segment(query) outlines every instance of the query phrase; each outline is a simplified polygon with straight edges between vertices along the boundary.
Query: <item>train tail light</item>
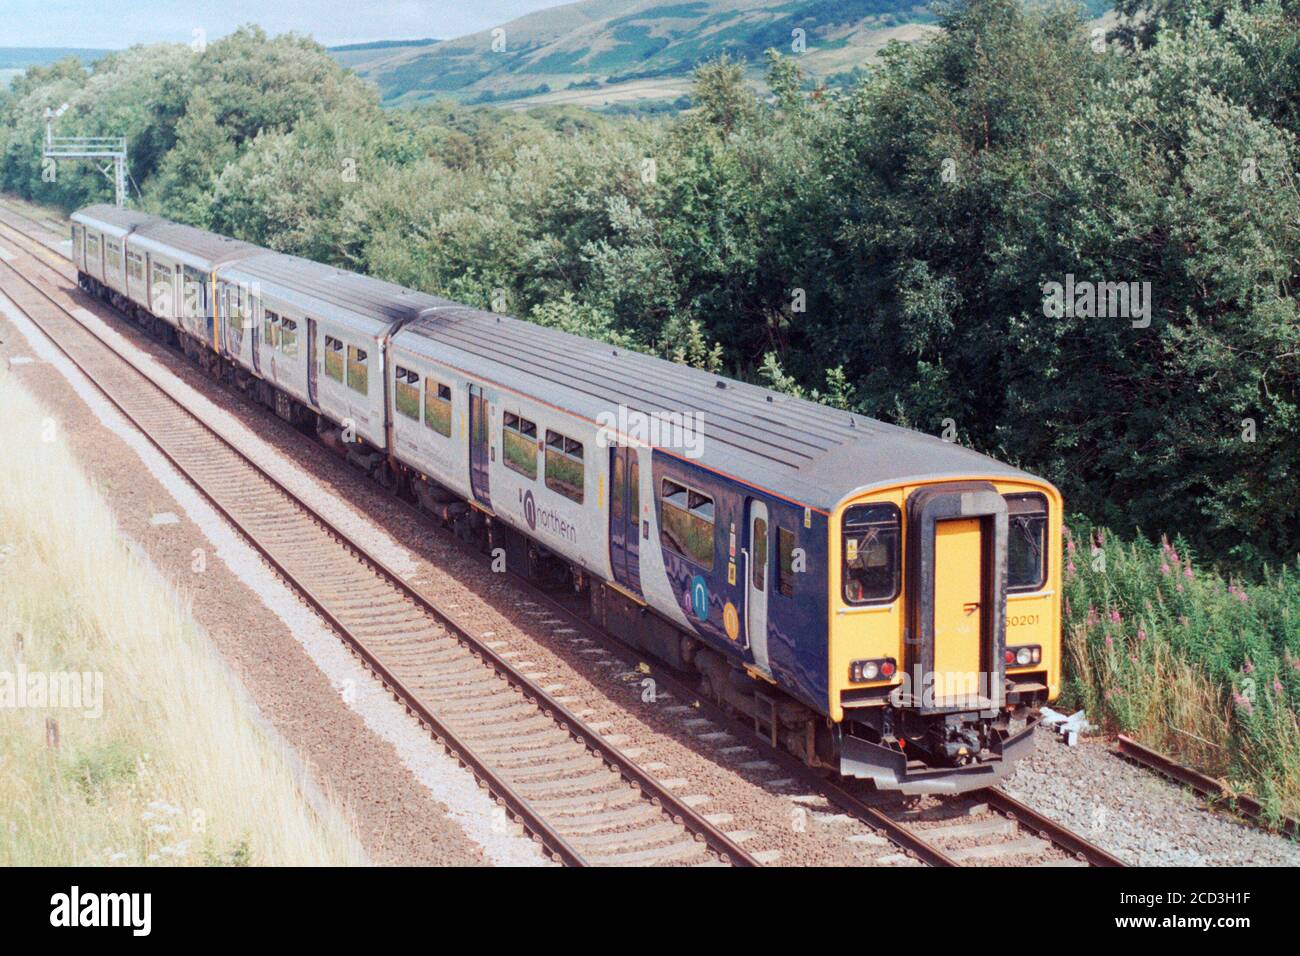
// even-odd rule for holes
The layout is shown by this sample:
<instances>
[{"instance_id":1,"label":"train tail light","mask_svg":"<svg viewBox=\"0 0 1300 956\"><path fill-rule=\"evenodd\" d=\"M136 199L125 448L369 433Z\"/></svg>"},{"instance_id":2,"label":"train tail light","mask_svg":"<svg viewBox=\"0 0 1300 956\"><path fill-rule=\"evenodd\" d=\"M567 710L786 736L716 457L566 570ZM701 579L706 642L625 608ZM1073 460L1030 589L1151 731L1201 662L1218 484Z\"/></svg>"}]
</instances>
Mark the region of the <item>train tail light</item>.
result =
<instances>
[{"instance_id":1,"label":"train tail light","mask_svg":"<svg viewBox=\"0 0 1300 956\"><path fill-rule=\"evenodd\" d=\"M851 682L860 683L891 679L896 672L896 661L891 658L881 659L859 660L851 662L850 677Z\"/></svg>"},{"instance_id":2,"label":"train tail light","mask_svg":"<svg viewBox=\"0 0 1300 956\"><path fill-rule=\"evenodd\" d=\"M1041 663L1041 645L1025 645L1006 648L1004 654L1005 663L1009 666L1021 667Z\"/></svg>"}]
</instances>

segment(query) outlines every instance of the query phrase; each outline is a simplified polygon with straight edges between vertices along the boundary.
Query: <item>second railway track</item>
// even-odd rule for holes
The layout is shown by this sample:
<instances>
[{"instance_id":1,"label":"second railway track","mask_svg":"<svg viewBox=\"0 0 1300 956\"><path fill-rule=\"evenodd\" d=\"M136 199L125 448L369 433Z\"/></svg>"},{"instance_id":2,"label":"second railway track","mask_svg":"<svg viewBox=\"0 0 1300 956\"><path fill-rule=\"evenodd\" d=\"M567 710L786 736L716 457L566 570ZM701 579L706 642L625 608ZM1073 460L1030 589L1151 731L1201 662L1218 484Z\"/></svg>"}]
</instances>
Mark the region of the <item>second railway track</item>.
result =
<instances>
[{"instance_id":1,"label":"second railway track","mask_svg":"<svg viewBox=\"0 0 1300 956\"><path fill-rule=\"evenodd\" d=\"M554 857L566 863L683 863L716 861L751 866L758 860L675 796L455 621L159 388L168 420L151 420L162 410L122 405L46 326L64 323L64 336L82 337L82 346L112 355L138 378L146 376L76 319L54 296L6 262L4 270L28 289L28 303L17 302L61 349L217 507L343 638L387 688L467 766ZM767 757L829 807L863 823L924 864L948 867L1007 858L1121 867L1119 859L998 790L981 791L928 810L854 785L821 779L782 751L766 747ZM28 256L70 281L66 260L48 244L1 220L0 226L21 238ZM614 641L565 604L523 580L516 581L529 595L587 632ZM742 723L707 701L698 711L743 733ZM680 699L690 699L695 690L657 668L658 675ZM48 313L42 322L26 304ZM221 455L203 455L215 443Z\"/></svg>"}]
</instances>

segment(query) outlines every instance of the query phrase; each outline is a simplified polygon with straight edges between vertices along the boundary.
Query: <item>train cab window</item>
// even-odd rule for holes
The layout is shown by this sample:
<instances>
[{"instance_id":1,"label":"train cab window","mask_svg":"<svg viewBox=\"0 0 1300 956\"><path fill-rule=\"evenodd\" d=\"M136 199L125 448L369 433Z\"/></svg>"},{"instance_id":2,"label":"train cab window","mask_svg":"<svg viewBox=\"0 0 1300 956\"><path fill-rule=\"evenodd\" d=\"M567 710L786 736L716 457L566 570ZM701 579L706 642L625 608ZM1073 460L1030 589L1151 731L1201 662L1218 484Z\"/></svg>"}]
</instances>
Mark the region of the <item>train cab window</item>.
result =
<instances>
[{"instance_id":1,"label":"train cab window","mask_svg":"<svg viewBox=\"0 0 1300 956\"><path fill-rule=\"evenodd\" d=\"M900 580L900 539L901 513L894 504L855 505L846 511L843 518L842 553L844 599L849 605L860 605L890 602L898 595Z\"/></svg>"},{"instance_id":2,"label":"train cab window","mask_svg":"<svg viewBox=\"0 0 1300 956\"><path fill-rule=\"evenodd\" d=\"M1045 584L1047 573L1047 500L1041 493L1007 495L1008 519L1007 586L1008 592L1025 592L1038 590Z\"/></svg>"},{"instance_id":3,"label":"train cab window","mask_svg":"<svg viewBox=\"0 0 1300 956\"><path fill-rule=\"evenodd\" d=\"M756 519L753 523L752 560L752 577L755 590L761 592L765 590L767 577L766 571L768 560L768 524L766 520Z\"/></svg>"},{"instance_id":4,"label":"train cab window","mask_svg":"<svg viewBox=\"0 0 1300 956\"><path fill-rule=\"evenodd\" d=\"M425 386L424 423L428 428L445 437L450 437L452 421L452 394L450 386L428 379Z\"/></svg>"},{"instance_id":5,"label":"train cab window","mask_svg":"<svg viewBox=\"0 0 1300 956\"><path fill-rule=\"evenodd\" d=\"M416 373L399 366L395 366L394 377L395 408L398 413L414 421L419 421L420 415L420 376Z\"/></svg>"},{"instance_id":6,"label":"train cab window","mask_svg":"<svg viewBox=\"0 0 1300 956\"><path fill-rule=\"evenodd\" d=\"M347 345L347 383L350 388L364 395L368 394L368 355L367 351L351 345Z\"/></svg>"},{"instance_id":7,"label":"train cab window","mask_svg":"<svg viewBox=\"0 0 1300 956\"><path fill-rule=\"evenodd\" d=\"M297 357L298 351L296 330L297 326L296 321L282 317L280 333L280 349L286 356Z\"/></svg>"},{"instance_id":8,"label":"train cab window","mask_svg":"<svg viewBox=\"0 0 1300 956\"><path fill-rule=\"evenodd\" d=\"M506 466L530 479L535 479L537 475L537 447L536 440L537 432L535 423L507 411L503 416L503 442L504 458Z\"/></svg>"},{"instance_id":9,"label":"train cab window","mask_svg":"<svg viewBox=\"0 0 1300 956\"><path fill-rule=\"evenodd\" d=\"M264 326L263 339L266 345L272 348L279 348L280 340L280 316L275 312L267 309L264 314Z\"/></svg>"},{"instance_id":10,"label":"train cab window","mask_svg":"<svg viewBox=\"0 0 1300 956\"><path fill-rule=\"evenodd\" d=\"M326 335L324 339L324 369L327 376L342 384L344 378L344 358L343 343L336 338Z\"/></svg>"},{"instance_id":11,"label":"train cab window","mask_svg":"<svg viewBox=\"0 0 1300 956\"><path fill-rule=\"evenodd\" d=\"M661 488L662 519L661 524L661 541L664 546L708 570L712 570L714 559L714 503L712 498L669 479L664 479Z\"/></svg>"},{"instance_id":12,"label":"train cab window","mask_svg":"<svg viewBox=\"0 0 1300 956\"><path fill-rule=\"evenodd\" d=\"M796 539L795 533L784 528L778 527L778 590L781 595L790 596L794 595L794 555Z\"/></svg>"},{"instance_id":13,"label":"train cab window","mask_svg":"<svg viewBox=\"0 0 1300 956\"><path fill-rule=\"evenodd\" d=\"M580 504L584 501L585 474L583 444L549 429L546 434L545 483L547 487Z\"/></svg>"}]
</instances>

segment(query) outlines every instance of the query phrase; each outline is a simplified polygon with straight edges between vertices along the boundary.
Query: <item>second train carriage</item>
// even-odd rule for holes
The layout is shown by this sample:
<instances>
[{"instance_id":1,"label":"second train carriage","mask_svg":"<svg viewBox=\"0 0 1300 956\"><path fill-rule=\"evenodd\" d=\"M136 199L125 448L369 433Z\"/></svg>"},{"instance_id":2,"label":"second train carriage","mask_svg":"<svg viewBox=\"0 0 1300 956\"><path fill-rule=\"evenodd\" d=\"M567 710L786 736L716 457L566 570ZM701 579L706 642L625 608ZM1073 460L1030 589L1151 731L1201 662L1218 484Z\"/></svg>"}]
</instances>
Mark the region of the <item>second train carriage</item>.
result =
<instances>
[{"instance_id":1,"label":"second train carriage","mask_svg":"<svg viewBox=\"0 0 1300 956\"><path fill-rule=\"evenodd\" d=\"M264 400L273 399L281 416L291 420L307 415L320 415L338 431L361 439L367 450L353 448L354 457L386 453L390 420L385 407L385 346L390 332L422 314L453 303L389 283L281 253L266 252L222 267L218 276L218 321L221 332L219 349L236 370L241 384L259 383Z\"/></svg>"},{"instance_id":2,"label":"second train carriage","mask_svg":"<svg viewBox=\"0 0 1300 956\"><path fill-rule=\"evenodd\" d=\"M990 784L1031 741L1024 718L1060 690L1060 496L1049 483L955 444L626 350L466 307L362 276L157 221L113 220L99 208L80 212L73 245L83 277L104 290L102 246L108 225L125 232L125 244L191 282L190 300L145 298L180 317L181 329L244 386L254 388L284 416L351 439L348 456L408 490L421 504L467 532L479 527L534 577L569 580L589 593L594 618L608 629L677 667L697 670L708 694L751 716L757 728L810 763L908 792L957 791ZM101 243L98 260L86 251L93 232Z\"/></svg>"}]
</instances>

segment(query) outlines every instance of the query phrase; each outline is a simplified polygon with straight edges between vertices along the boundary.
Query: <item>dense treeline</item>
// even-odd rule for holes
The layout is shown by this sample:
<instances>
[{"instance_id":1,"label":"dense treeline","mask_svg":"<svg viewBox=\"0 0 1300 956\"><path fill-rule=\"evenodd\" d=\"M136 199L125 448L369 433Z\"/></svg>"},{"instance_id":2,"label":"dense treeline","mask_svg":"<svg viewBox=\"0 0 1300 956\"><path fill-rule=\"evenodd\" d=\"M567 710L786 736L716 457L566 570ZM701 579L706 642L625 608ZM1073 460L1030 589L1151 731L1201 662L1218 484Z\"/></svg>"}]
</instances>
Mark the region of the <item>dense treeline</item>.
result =
<instances>
[{"instance_id":1,"label":"dense treeline","mask_svg":"<svg viewBox=\"0 0 1300 956\"><path fill-rule=\"evenodd\" d=\"M69 207L109 196L108 184L90 166L61 165L56 182L43 181L38 148L44 107L69 102L61 132L128 134L141 205L187 221L450 296L772 384L958 440L1037 470L1060 484L1073 508L1117 529L1178 532L1210 554L1244 565L1292 559L1300 547L1300 442L1296 442L1300 348L1295 291L1300 255L1300 199L1295 172L1300 126L1300 0L1155 0L1126 0L1127 25L1106 43L1075 9L1005 0L967 0L941 10L942 33L925 44L891 47L857 85L807 91L795 57L769 56L769 97L755 97L737 65L722 58L698 69L691 112L648 121L566 110L513 113L444 105L385 113L372 90L308 40L245 29L198 52L179 46L135 47L84 70L72 60L28 72L0 102L3 188ZM1083 292L1110 283L1091 305Z\"/></svg>"}]
</instances>

